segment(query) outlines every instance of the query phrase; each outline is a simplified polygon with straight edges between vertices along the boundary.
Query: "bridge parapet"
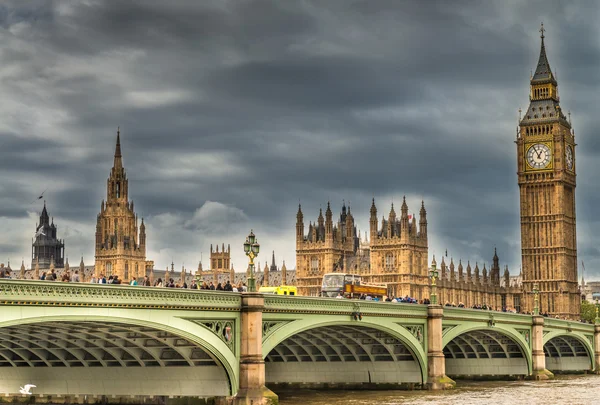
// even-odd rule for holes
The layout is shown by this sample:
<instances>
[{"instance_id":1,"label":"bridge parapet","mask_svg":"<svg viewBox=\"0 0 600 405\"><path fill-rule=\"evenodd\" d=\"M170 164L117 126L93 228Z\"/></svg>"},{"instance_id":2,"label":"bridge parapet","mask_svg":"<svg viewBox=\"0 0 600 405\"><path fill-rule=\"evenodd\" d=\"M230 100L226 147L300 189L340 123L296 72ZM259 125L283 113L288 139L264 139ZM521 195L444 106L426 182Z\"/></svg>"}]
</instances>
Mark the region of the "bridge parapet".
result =
<instances>
[{"instance_id":1,"label":"bridge parapet","mask_svg":"<svg viewBox=\"0 0 600 405\"><path fill-rule=\"evenodd\" d=\"M281 296L265 295L265 304L264 312L269 313L293 313L314 314L337 315L351 315L355 312L359 312L364 316L371 316L401 318L414 318L427 319L427 307L423 305L355 300L328 298L302 297L300 296Z\"/></svg>"},{"instance_id":2,"label":"bridge parapet","mask_svg":"<svg viewBox=\"0 0 600 405\"><path fill-rule=\"evenodd\" d=\"M220 292L121 285L49 282L33 280L0 280L0 305L65 306L106 307L156 309L199 310L240 311L241 306L241 294Z\"/></svg>"},{"instance_id":3,"label":"bridge parapet","mask_svg":"<svg viewBox=\"0 0 600 405\"><path fill-rule=\"evenodd\" d=\"M492 321L493 324L498 323L503 323L519 325L527 325L531 326L532 322L532 316L530 315L510 313L506 312L490 311L474 309L448 307L444 307L444 321L452 321L487 322Z\"/></svg>"}]
</instances>

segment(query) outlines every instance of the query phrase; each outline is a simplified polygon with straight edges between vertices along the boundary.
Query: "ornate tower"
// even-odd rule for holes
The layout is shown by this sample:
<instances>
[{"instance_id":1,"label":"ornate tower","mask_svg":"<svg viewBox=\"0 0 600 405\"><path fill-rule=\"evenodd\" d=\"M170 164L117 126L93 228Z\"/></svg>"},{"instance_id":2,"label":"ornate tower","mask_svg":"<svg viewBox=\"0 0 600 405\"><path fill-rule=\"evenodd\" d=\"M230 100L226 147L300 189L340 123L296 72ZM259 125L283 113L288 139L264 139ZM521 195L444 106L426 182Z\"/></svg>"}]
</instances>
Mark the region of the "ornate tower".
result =
<instances>
[{"instance_id":1,"label":"ornate tower","mask_svg":"<svg viewBox=\"0 0 600 405\"><path fill-rule=\"evenodd\" d=\"M334 226L333 215L330 204L328 202L324 220L322 210L320 210L317 221L314 225L310 222L307 235L303 235L304 226L302 213L300 206L297 214L296 233L296 270L298 290L298 295L316 296L320 295L322 278L324 274L332 272L346 272L348 265L348 261L355 256L358 240L353 217L344 203L339 221Z\"/></svg>"},{"instance_id":2,"label":"ornate tower","mask_svg":"<svg viewBox=\"0 0 600 405\"><path fill-rule=\"evenodd\" d=\"M138 236L138 218L134 211L134 203L128 199L128 181L122 162L120 139L120 131L118 131L114 159L114 163L107 181L107 199L101 203L101 210L97 217L95 256L95 266L97 274L112 275L117 275L121 278L127 280L132 277L141 277L145 276L146 263L145 259L146 251L146 241L145 226L142 221Z\"/></svg>"},{"instance_id":3,"label":"ornate tower","mask_svg":"<svg viewBox=\"0 0 600 405\"><path fill-rule=\"evenodd\" d=\"M557 81L550 68L544 44L544 29L542 24L541 30L541 49L537 66L530 82L530 106L520 122L516 140L517 148L518 180L520 191L520 200L523 300L523 309L528 312L533 311L533 296L531 292L535 283L539 284L540 296L540 311L573 319L580 319L580 300L577 289L577 256L575 200L576 175L575 166L575 145L574 133L559 104Z\"/></svg>"},{"instance_id":4,"label":"ornate tower","mask_svg":"<svg viewBox=\"0 0 600 405\"><path fill-rule=\"evenodd\" d=\"M49 268L53 258L56 267L63 267L64 263L64 241L57 238L57 228L53 221L49 216L46 207L46 203L44 200L44 206L40 217L40 221L36 228L36 233L35 238L32 242L32 262L39 262L39 267L43 269Z\"/></svg>"}]
</instances>

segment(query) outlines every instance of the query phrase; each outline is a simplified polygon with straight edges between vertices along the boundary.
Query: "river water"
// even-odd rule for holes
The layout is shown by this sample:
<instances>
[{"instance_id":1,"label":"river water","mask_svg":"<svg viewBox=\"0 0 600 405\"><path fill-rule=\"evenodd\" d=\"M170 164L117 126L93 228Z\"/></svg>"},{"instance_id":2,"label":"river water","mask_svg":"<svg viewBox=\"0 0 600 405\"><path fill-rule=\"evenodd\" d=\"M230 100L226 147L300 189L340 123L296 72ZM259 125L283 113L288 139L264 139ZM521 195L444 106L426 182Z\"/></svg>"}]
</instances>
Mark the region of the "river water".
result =
<instances>
[{"instance_id":1,"label":"river water","mask_svg":"<svg viewBox=\"0 0 600 405\"><path fill-rule=\"evenodd\" d=\"M408 391L303 391L283 392L279 393L280 405L309 405L316 404L339 405L392 405L409 404L414 405L431 404L436 405L459 404L463 405L476 404L498 405L539 404L549 405L558 404L600 404L600 376L592 375L583 376L557 376L555 380L545 381L511 381L507 382L497 381L492 382L458 381L456 389L447 391L424 391L420 390Z\"/></svg>"}]
</instances>

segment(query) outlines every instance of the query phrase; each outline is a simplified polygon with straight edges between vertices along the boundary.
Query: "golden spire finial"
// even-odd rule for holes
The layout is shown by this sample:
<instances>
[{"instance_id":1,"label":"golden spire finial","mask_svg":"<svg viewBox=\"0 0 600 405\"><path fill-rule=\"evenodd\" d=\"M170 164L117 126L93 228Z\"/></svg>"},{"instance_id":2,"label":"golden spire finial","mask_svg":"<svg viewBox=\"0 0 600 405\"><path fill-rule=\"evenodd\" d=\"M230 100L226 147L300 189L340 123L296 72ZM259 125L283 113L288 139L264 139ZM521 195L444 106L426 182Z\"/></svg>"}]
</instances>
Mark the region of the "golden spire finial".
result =
<instances>
[{"instance_id":1,"label":"golden spire finial","mask_svg":"<svg viewBox=\"0 0 600 405\"><path fill-rule=\"evenodd\" d=\"M539 31L541 34L541 39L544 39L545 38L544 34L545 30L543 22L541 23L541 27Z\"/></svg>"}]
</instances>

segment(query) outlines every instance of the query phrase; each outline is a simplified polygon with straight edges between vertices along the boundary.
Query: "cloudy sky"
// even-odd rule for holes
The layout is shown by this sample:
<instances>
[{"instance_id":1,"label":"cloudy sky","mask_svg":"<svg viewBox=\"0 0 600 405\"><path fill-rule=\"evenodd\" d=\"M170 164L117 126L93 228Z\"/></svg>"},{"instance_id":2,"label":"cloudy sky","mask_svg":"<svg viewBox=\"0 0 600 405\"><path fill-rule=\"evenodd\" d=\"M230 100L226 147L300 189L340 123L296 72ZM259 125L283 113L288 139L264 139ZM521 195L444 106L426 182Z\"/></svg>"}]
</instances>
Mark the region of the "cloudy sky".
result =
<instances>
[{"instance_id":1,"label":"cloudy sky","mask_svg":"<svg viewBox=\"0 0 600 405\"><path fill-rule=\"evenodd\" d=\"M578 179L577 198L579 265L584 260L589 278L600 278L600 260L597 235L600 213L594 209L600 196L594 174L600 171L600 130L597 118L600 55L599 8L598 2L522 1L175 1L14 1L0 3L0 261L31 262L31 240L42 203L30 203L42 190L72 264L83 255L86 263L93 263L95 222L111 167L117 126L121 127L123 156L137 213L146 219L149 248L147 256L163 269L173 260L177 268L196 268L201 257L207 258L210 244L231 244L234 267L245 270L242 242L252 227L262 245L262 263L275 250L279 264L295 267L295 214L300 200L308 224L330 200L337 216L343 200L350 203L359 227L367 230L370 201L375 196L380 218L405 195L411 211L417 212L421 199L425 201L429 220L430 252L489 264L496 245L501 262L517 275L521 266L515 136L519 108L527 108L530 70L535 68L540 47L539 24L544 21L548 58L558 75L562 109L571 111L578 144Z\"/></svg>"}]
</instances>

